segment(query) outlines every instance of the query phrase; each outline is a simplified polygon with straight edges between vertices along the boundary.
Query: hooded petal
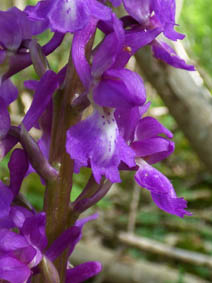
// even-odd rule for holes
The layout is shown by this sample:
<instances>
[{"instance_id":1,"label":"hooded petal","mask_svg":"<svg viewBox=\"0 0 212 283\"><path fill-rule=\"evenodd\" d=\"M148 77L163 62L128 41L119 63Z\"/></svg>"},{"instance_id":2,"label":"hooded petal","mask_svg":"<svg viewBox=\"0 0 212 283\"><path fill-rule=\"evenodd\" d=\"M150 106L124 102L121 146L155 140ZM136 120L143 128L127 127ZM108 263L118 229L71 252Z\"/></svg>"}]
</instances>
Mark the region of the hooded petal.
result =
<instances>
[{"instance_id":1,"label":"hooded petal","mask_svg":"<svg viewBox=\"0 0 212 283\"><path fill-rule=\"evenodd\" d=\"M148 109L150 105L150 102L147 103L140 107L135 107L124 109L125 108L120 108L116 109L115 114L115 116L118 126L121 135L125 140L126 142L131 143L134 139L135 134L135 130L137 126L139 121L142 116Z\"/></svg>"},{"instance_id":2,"label":"hooded petal","mask_svg":"<svg viewBox=\"0 0 212 283\"><path fill-rule=\"evenodd\" d=\"M99 46L95 49L94 54L91 70L92 74L93 77L97 78L99 77L114 64L118 55L121 51L124 45L125 36L125 32L123 28L122 22L117 18L115 14L112 15L112 20L111 27L112 29L110 34L106 36ZM110 47L113 46L113 48Z\"/></svg>"},{"instance_id":3,"label":"hooded petal","mask_svg":"<svg viewBox=\"0 0 212 283\"><path fill-rule=\"evenodd\" d=\"M139 121L136 128L135 139L136 140L141 140L150 138L155 137L161 134L163 134L169 138L173 138L173 134L159 122L154 118L152 117L145 117Z\"/></svg>"},{"instance_id":4,"label":"hooded petal","mask_svg":"<svg viewBox=\"0 0 212 283\"><path fill-rule=\"evenodd\" d=\"M174 142L173 142L161 137L156 137L152 138L146 139L140 141L134 142L131 144L131 148L135 151L137 157L141 157L146 159L145 160L150 164L152 164L164 159L170 155L174 150Z\"/></svg>"},{"instance_id":5,"label":"hooded petal","mask_svg":"<svg viewBox=\"0 0 212 283\"><path fill-rule=\"evenodd\" d=\"M138 74L127 69L123 69L119 70L111 69L104 73L103 78L98 85L94 90L94 100L98 105L114 108L130 108L135 106L139 106L143 105L146 99L146 95L144 85L142 80Z\"/></svg>"},{"instance_id":6,"label":"hooded petal","mask_svg":"<svg viewBox=\"0 0 212 283\"><path fill-rule=\"evenodd\" d=\"M135 179L138 184L143 187L150 191L152 196L153 200L159 208L171 214L176 215L180 217L184 217L184 215L191 215L191 213L186 211L187 206L187 202L182 198L178 198L172 185L168 179L164 175L154 168L149 165L144 161L139 160L138 162L139 168L135 175Z\"/></svg>"},{"instance_id":7,"label":"hooded petal","mask_svg":"<svg viewBox=\"0 0 212 283\"><path fill-rule=\"evenodd\" d=\"M184 69L190 71L195 71L195 69L193 65L190 65L186 64L186 62L177 55L174 49L172 49L169 45L164 42L160 41L154 41L152 44L153 55L158 59L159 59L176 68Z\"/></svg>"},{"instance_id":8,"label":"hooded petal","mask_svg":"<svg viewBox=\"0 0 212 283\"><path fill-rule=\"evenodd\" d=\"M144 23L148 22L149 19L151 14L150 6L152 1L150 0L141 0L143 1L137 0L123 0L124 6L127 12L135 19L140 23Z\"/></svg>"},{"instance_id":9,"label":"hooded petal","mask_svg":"<svg viewBox=\"0 0 212 283\"><path fill-rule=\"evenodd\" d=\"M73 268L67 270L66 277L66 283L77 283L84 282L90 278L96 275L100 272L102 268L100 263L98 262L85 262Z\"/></svg>"}]
</instances>

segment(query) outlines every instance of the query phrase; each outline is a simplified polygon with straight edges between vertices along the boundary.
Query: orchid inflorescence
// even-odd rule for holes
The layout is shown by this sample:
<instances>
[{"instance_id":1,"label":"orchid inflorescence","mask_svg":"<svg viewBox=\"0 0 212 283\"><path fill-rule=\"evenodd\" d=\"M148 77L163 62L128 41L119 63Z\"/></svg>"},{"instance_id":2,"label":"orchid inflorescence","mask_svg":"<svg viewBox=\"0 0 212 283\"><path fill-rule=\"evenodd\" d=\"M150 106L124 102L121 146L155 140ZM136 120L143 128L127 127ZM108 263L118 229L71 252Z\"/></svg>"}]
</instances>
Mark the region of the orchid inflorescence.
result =
<instances>
[{"instance_id":1,"label":"orchid inflorescence","mask_svg":"<svg viewBox=\"0 0 212 283\"><path fill-rule=\"evenodd\" d=\"M28 6L22 11L15 7L5 11L0 11L0 153L1 160L10 152L10 159L8 165L10 176L10 184L0 183L0 279L13 283L36 282L83 282L101 271L101 264L97 262L88 262L74 267L68 264L69 257L81 237L83 225L88 221L95 219L96 215L77 220L80 214L101 200L114 183L121 182L120 170L135 171L135 180L142 187L150 191L153 200L160 209L177 216L192 215L186 210L187 204L183 198L178 198L170 181L151 165L170 155L174 151L173 134L153 117L145 116L151 102L146 102L146 93L142 78L135 72L126 68L128 61L138 50L147 45L151 47L154 57L174 67L191 71L195 69L179 57L171 46L161 40L162 35L173 42L185 36L175 31L175 0L113 0L109 1L85 0L41 0L34 6ZM12 125L8 108L18 97L18 90L10 78L32 64L40 80L25 80L24 85L34 93L31 105L20 125ZM20 188L25 177L32 172L37 172L46 188L43 212L36 212L34 208L23 199ZM67 33L73 34L68 62L57 74L49 68L47 56L59 47ZM90 179L76 200L70 203L73 173L79 174L81 166L91 168ZM54 34L44 46L39 45L38 36L48 29ZM37 142L29 132L33 127L39 129L43 135ZM94 40L97 29L104 34L102 41L94 48ZM126 14L120 18L114 13L113 8L121 5ZM89 107L89 115L84 115Z\"/></svg>"}]
</instances>

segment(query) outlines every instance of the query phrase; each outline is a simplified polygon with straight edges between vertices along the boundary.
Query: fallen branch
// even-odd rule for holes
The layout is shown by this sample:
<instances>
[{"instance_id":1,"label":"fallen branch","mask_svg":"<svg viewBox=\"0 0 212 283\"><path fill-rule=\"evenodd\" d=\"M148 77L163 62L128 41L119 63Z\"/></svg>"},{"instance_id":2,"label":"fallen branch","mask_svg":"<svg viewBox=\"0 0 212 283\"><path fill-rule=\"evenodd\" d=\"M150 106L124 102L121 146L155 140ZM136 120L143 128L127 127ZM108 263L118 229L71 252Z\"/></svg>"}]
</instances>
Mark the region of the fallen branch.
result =
<instances>
[{"instance_id":1,"label":"fallen branch","mask_svg":"<svg viewBox=\"0 0 212 283\"><path fill-rule=\"evenodd\" d=\"M123 232L118 235L118 239L123 243L128 245L129 246L135 247L141 250L156 253L159 255L173 258L182 261L186 263L192 264L200 266L205 266L211 268L212 268L212 257L207 255L202 254L197 252L187 251L183 249L172 247L157 241L138 236Z\"/></svg>"},{"instance_id":2,"label":"fallen branch","mask_svg":"<svg viewBox=\"0 0 212 283\"><path fill-rule=\"evenodd\" d=\"M107 266L107 272L104 273L104 278L106 282L111 283L119 283L117 282L126 283L150 283L179 282L180 275L178 270L173 269L161 264L153 264L148 262L142 261L136 261L129 257L125 257L121 256L118 258L116 257L116 253L99 245L89 243L87 244L80 243L75 249L73 255L72 253L71 262L72 264L77 265L83 262L88 261L100 261L103 266L103 271L105 266ZM183 277L183 283L207 283L208 281L203 280L195 276L184 274Z\"/></svg>"}]
</instances>

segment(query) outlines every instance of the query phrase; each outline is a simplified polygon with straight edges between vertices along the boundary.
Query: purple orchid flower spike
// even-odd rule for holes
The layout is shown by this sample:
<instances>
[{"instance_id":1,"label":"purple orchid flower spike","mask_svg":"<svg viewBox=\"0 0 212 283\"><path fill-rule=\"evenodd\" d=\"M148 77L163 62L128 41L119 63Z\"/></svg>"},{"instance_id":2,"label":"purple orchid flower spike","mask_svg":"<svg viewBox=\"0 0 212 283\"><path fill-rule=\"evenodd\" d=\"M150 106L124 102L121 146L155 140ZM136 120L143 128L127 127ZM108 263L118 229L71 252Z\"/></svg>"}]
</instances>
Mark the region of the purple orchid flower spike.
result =
<instances>
[{"instance_id":1,"label":"purple orchid flower spike","mask_svg":"<svg viewBox=\"0 0 212 283\"><path fill-rule=\"evenodd\" d=\"M85 120L70 128L67 134L66 150L75 161L75 172L79 172L79 169L83 166L91 166L95 179L99 183L104 174L111 182L120 182L118 167L121 161L125 162L130 167L135 166L133 151L125 142L119 131L114 113L115 109L123 109L124 112L134 107L143 105L146 99L146 95L142 79L134 72L123 68L122 61L119 66L115 63L119 53L124 46L125 36L121 22L113 14L112 24L114 31L106 36L103 42L94 52L93 63L90 68L84 54L85 47L88 40L81 35L77 34L74 39L73 59L77 70L81 79L89 93L88 97L94 109L93 114ZM111 49L111 43L114 45L116 41L115 48ZM86 63L84 64L77 64L78 61ZM83 31L78 33L82 34Z\"/></svg>"}]
</instances>

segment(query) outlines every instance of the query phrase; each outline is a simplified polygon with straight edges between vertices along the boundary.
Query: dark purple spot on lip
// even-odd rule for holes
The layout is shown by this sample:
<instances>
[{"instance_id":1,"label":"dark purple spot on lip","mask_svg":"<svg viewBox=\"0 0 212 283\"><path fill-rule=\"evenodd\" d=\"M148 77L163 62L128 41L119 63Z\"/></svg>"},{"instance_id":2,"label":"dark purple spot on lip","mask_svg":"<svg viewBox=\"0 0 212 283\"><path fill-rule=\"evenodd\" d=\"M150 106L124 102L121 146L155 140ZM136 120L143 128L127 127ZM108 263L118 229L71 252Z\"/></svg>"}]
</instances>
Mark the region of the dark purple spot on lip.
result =
<instances>
[{"instance_id":1,"label":"dark purple spot on lip","mask_svg":"<svg viewBox=\"0 0 212 283\"><path fill-rule=\"evenodd\" d=\"M70 14L71 10L71 8L68 8L67 10L67 14Z\"/></svg>"},{"instance_id":2,"label":"dark purple spot on lip","mask_svg":"<svg viewBox=\"0 0 212 283\"><path fill-rule=\"evenodd\" d=\"M104 120L105 116L104 115L101 116Z\"/></svg>"}]
</instances>

